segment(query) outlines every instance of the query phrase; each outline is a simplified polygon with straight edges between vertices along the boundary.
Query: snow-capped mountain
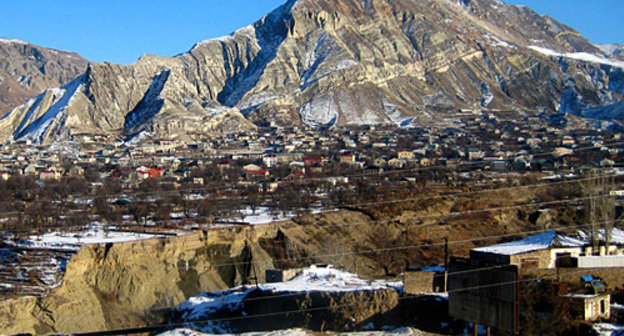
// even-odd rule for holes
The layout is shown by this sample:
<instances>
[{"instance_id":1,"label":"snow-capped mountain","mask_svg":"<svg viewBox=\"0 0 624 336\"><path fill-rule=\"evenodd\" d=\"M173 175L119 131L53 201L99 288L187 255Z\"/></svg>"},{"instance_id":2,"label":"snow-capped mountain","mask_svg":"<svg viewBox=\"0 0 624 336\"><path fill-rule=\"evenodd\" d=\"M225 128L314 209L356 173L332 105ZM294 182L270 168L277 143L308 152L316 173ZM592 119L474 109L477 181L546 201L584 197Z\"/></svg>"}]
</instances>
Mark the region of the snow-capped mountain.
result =
<instances>
[{"instance_id":1,"label":"snow-capped mountain","mask_svg":"<svg viewBox=\"0 0 624 336\"><path fill-rule=\"evenodd\" d=\"M547 16L541 16L525 6L512 6L496 0L365 0L290 0L260 20L227 36L197 43L186 53L170 58L146 55L132 65L92 64L83 77L84 84L78 98L68 101L64 130L56 135L98 131L129 136L140 133L187 139L196 134L226 132L270 124L321 127L364 124L417 125L445 125L457 109L488 109L509 118L521 113L571 113L581 116L588 110L618 104L624 93L623 77L624 63L603 47L598 48L572 29ZM14 110L7 119L14 120L3 135L16 138L35 121L25 105ZM47 128L39 130L42 135L52 131ZM47 124L40 122L30 129ZM591 113L598 116L612 113ZM41 111L35 115L49 115ZM53 139L45 134L42 139Z\"/></svg>"}]
</instances>

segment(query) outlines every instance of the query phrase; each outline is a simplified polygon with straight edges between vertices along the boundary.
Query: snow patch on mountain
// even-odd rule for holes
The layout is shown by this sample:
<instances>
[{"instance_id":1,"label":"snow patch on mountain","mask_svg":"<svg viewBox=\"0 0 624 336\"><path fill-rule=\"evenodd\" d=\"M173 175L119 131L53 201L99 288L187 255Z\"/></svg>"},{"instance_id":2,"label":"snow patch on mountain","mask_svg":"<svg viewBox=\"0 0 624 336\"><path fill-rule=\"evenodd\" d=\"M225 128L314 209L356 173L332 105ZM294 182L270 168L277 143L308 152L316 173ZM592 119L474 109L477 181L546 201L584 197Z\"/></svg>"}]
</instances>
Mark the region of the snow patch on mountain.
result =
<instances>
[{"instance_id":1,"label":"snow patch on mountain","mask_svg":"<svg viewBox=\"0 0 624 336\"><path fill-rule=\"evenodd\" d=\"M359 64L355 60L348 58L339 58L344 51L336 42L333 38L324 32L317 40L314 48L310 48L306 53L305 62L305 69L300 82L301 89L302 91L324 77L341 70ZM326 65L331 64L330 67Z\"/></svg>"},{"instance_id":2,"label":"snow patch on mountain","mask_svg":"<svg viewBox=\"0 0 624 336\"><path fill-rule=\"evenodd\" d=\"M339 110L333 96L326 95L326 96L317 97L303 104L300 110L300 116L303 123L311 127L330 127L337 123L339 115Z\"/></svg>"},{"instance_id":3,"label":"snow patch on mountain","mask_svg":"<svg viewBox=\"0 0 624 336\"><path fill-rule=\"evenodd\" d=\"M66 85L60 88L50 89L43 94L37 97L34 102L31 99L27 104L31 105L20 125L13 134L14 139L18 139L22 138L37 141L41 141L55 120L60 121L64 116L66 109L71 103L77 92L81 92L84 88L85 84L85 76L83 75ZM53 97L53 103L43 115L39 116L41 104L44 98L51 94ZM32 118L37 118L34 122Z\"/></svg>"},{"instance_id":4,"label":"snow patch on mountain","mask_svg":"<svg viewBox=\"0 0 624 336\"><path fill-rule=\"evenodd\" d=\"M244 98L239 104L239 109L242 111L255 107L278 98L276 94L270 91L263 91Z\"/></svg>"},{"instance_id":5,"label":"snow patch on mountain","mask_svg":"<svg viewBox=\"0 0 624 336\"><path fill-rule=\"evenodd\" d=\"M372 109L368 106L362 104L362 94L358 93L354 96L346 92L340 92L336 100L340 113L341 118L347 121L346 123L350 125L367 125L383 123L385 120L379 116L379 112Z\"/></svg>"},{"instance_id":6,"label":"snow patch on mountain","mask_svg":"<svg viewBox=\"0 0 624 336\"><path fill-rule=\"evenodd\" d=\"M555 57L562 57L581 61L585 62L601 64L617 67L624 69L624 61L621 61L609 59L593 54L585 52L578 52L572 53L560 52L550 49L537 46L529 46L528 48L532 50L548 56Z\"/></svg>"},{"instance_id":7,"label":"snow patch on mountain","mask_svg":"<svg viewBox=\"0 0 624 336\"><path fill-rule=\"evenodd\" d=\"M487 107L491 104L494 99L494 96L489 87L486 83L483 83L480 88L481 94L480 105L483 107Z\"/></svg>"},{"instance_id":8,"label":"snow patch on mountain","mask_svg":"<svg viewBox=\"0 0 624 336\"><path fill-rule=\"evenodd\" d=\"M557 34L565 30L558 24L549 16L545 16L543 17L546 21L551 27L554 33L555 32Z\"/></svg>"},{"instance_id":9,"label":"snow patch on mountain","mask_svg":"<svg viewBox=\"0 0 624 336\"><path fill-rule=\"evenodd\" d=\"M595 44L594 46L598 48L603 52L604 52L607 57L612 57L615 55L620 55L624 54L624 48L622 45L616 44Z\"/></svg>"},{"instance_id":10,"label":"snow patch on mountain","mask_svg":"<svg viewBox=\"0 0 624 336\"><path fill-rule=\"evenodd\" d=\"M227 35L219 37L203 40L196 43L191 49L191 51L203 46L205 46L212 43L216 43L232 41L237 36L243 36L249 38L253 38L255 35L255 29L252 25L248 25L233 32Z\"/></svg>"},{"instance_id":11,"label":"snow patch on mountain","mask_svg":"<svg viewBox=\"0 0 624 336\"><path fill-rule=\"evenodd\" d=\"M0 38L0 43L9 44L19 44L28 45L29 43L27 42L15 39L12 39Z\"/></svg>"},{"instance_id":12,"label":"snow patch on mountain","mask_svg":"<svg viewBox=\"0 0 624 336\"><path fill-rule=\"evenodd\" d=\"M575 88L572 86L566 90L562 96L559 104L558 111L561 115L562 114L568 113L576 115L580 115L582 111L586 108L585 104L581 101L583 100Z\"/></svg>"},{"instance_id":13,"label":"snow patch on mountain","mask_svg":"<svg viewBox=\"0 0 624 336\"><path fill-rule=\"evenodd\" d=\"M400 127L405 127L409 126L414 119L413 117L408 117L406 118L396 104L390 103L385 97L382 101L385 115L390 119L390 121Z\"/></svg>"},{"instance_id":14,"label":"snow patch on mountain","mask_svg":"<svg viewBox=\"0 0 624 336\"><path fill-rule=\"evenodd\" d=\"M501 47L505 48L516 49L517 47L506 41L494 35L486 34L484 36L490 46L497 47Z\"/></svg>"}]
</instances>

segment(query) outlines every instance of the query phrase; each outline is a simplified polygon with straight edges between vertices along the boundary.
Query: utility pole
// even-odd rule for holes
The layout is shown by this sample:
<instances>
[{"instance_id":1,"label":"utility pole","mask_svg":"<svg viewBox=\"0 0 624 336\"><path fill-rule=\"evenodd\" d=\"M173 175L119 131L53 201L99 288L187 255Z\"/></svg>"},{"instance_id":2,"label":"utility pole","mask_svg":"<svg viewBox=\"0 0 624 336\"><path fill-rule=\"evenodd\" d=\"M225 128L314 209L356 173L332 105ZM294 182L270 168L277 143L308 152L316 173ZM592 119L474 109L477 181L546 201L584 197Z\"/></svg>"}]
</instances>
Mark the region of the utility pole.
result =
<instances>
[{"instance_id":1,"label":"utility pole","mask_svg":"<svg viewBox=\"0 0 624 336\"><path fill-rule=\"evenodd\" d=\"M449 261L448 241L448 237L444 237L445 244L444 245L444 265L446 270L448 271Z\"/></svg>"},{"instance_id":2,"label":"utility pole","mask_svg":"<svg viewBox=\"0 0 624 336\"><path fill-rule=\"evenodd\" d=\"M445 242L444 247L445 252L444 253L444 285L443 283L444 288L444 292L448 292L448 284L449 264L448 241L448 237L443 238Z\"/></svg>"}]
</instances>

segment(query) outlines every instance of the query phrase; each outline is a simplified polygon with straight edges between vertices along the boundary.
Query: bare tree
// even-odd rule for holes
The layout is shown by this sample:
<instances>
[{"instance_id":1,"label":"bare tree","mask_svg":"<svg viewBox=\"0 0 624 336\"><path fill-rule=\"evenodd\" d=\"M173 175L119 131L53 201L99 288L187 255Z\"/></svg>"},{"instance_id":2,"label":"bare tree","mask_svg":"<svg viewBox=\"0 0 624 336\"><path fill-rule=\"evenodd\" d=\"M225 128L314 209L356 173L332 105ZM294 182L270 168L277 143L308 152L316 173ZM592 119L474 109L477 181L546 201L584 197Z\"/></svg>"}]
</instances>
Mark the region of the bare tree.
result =
<instances>
[{"instance_id":1,"label":"bare tree","mask_svg":"<svg viewBox=\"0 0 624 336\"><path fill-rule=\"evenodd\" d=\"M401 265L402 259L401 250L397 248L401 243L402 237L400 232L396 230L393 226L387 223L368 226L365 241L366 245L361 246L362 249L367 250L366 255L370 257L383 269L384 275L389 275L401 269L402 263Z\"/></svg>"},{"instance_id":2,"label":"bare tree","mask_svg":"<svg viewBox=\"0 0 624 336\"><path fill-rule=\"evenodd\" d=\"M614 182L612 177L600 175L596 171L592 171L589 176L590 178L584 183L582 188L585 196L585 213L587 220L590 225L590 237L593 250L598 251L601 238L600 237L602 231L605 246L607 250L610 243L615 220L615 198L609 195L610 191L614 189Z\"/></svg>"}]
</instances>

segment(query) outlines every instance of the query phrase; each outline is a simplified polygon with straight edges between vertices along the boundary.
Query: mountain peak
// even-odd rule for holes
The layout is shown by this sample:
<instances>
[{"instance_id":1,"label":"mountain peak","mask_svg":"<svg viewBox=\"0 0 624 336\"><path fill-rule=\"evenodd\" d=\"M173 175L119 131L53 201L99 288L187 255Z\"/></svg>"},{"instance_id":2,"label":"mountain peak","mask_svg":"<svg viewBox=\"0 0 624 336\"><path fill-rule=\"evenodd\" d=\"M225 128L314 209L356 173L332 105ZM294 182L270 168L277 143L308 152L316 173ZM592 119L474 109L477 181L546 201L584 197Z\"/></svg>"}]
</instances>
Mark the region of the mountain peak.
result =
<instances>
[{"instance_id":1,"label":"mountain peak","mask_svg":"<svg viewBox=\"0 0 624 336\"><path fill-rule=\"evenodd\" d=\"M30 98L38 95L45 90L52 87L56 87L66 84L86 70L87 61L75 53L37 46L28 42L14 39L0 38L0 114L4 115L12 109L24 103Z\"/></svg>"},{"instance_id":2,"label":"mountain peak","mask_svg":"<svg viewBox=\"0 0 624 336\"><path fill-rule=\"evenodd\" d=\"M170 138L252 128L256 125L290 125L327 128L342 125L385 124L400 127L412 125L458 126L457 109L484 110L513 117L530 114L570 112L582 115L583 110L619 103L624 93L619 63L606 60L603 53L573 29L524 7L512 6L496 0L290 0L261 19L226 36L199 42L188 52L173 58L146 55L133 65L121 66L110 64L92 65L84 90L65 108L73 132L88 132L92 130L126 136L142 132Z\"/></svg>"}]
</instances>

